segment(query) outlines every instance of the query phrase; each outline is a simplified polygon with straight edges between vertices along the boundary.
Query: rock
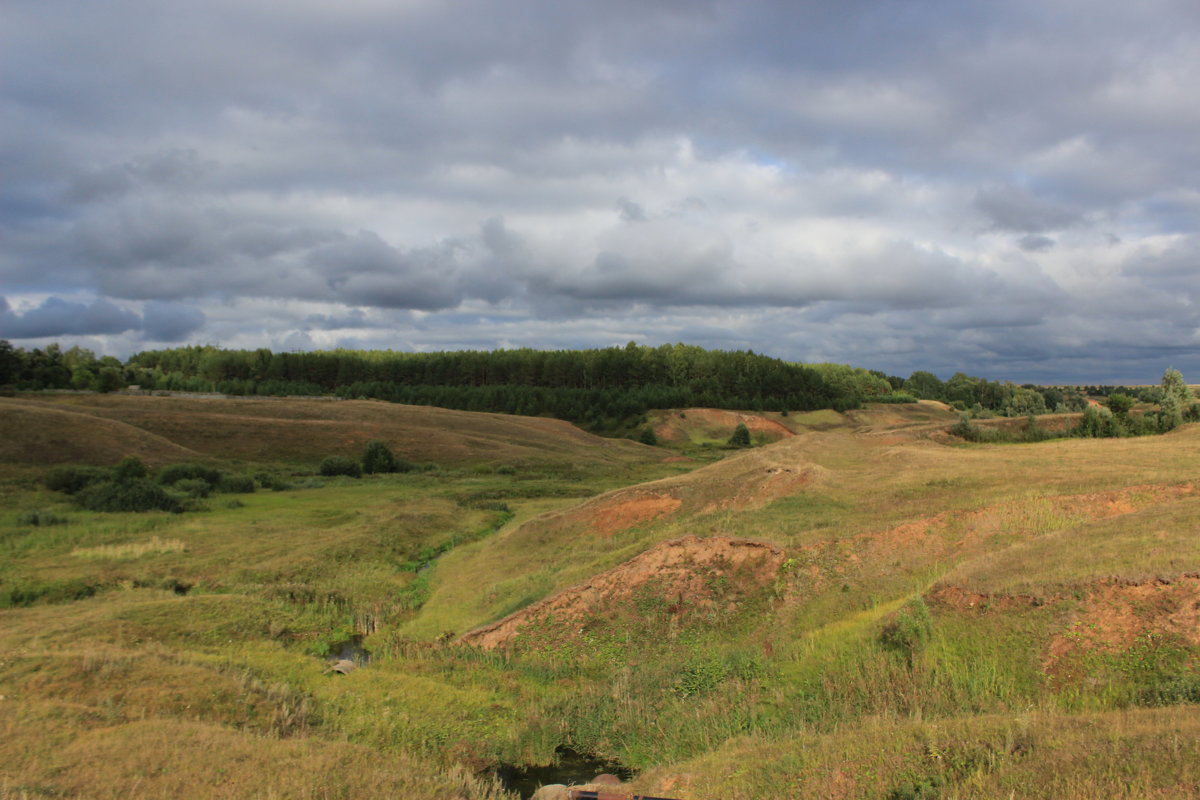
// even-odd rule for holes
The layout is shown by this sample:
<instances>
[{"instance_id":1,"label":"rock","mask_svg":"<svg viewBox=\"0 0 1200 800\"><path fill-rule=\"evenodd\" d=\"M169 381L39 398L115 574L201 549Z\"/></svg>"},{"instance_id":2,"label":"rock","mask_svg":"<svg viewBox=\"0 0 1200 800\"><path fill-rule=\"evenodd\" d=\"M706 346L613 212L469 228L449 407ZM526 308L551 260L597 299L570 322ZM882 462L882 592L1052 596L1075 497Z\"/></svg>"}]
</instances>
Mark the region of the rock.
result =
<instances>
[{"instance_id":1,"label":"rock","mask_svg":"<svg viewBox=\"0 0 1200 800\"><path fill-rule=\"evenodd\" d=\"M357 666L354 661L346 659L340 659L330 664L325 673L337 673L345 675L355 670Z\"/></svg>"},{"instance_id":2,"label":"rock","mask_svg":"<svg viewBox=\"0 0 1200 800\"><path fill-rule=\"evenodd\" d=\"M608 773L604 773L596 776L589 782L592 784L611 786L619 786L622 782L620 778L614 775Z\"/></svg>"},{"instance_id":3,"label":"rock","mask_svg":"<svg viewBox=\"0 0 1200 800\"><path fill-rule=\"evenodd\" d=\"M550 784L541 787L532 795L531 800L569 800L569 792L567 787L562 784Z\"/></svg>"}]
</instances>

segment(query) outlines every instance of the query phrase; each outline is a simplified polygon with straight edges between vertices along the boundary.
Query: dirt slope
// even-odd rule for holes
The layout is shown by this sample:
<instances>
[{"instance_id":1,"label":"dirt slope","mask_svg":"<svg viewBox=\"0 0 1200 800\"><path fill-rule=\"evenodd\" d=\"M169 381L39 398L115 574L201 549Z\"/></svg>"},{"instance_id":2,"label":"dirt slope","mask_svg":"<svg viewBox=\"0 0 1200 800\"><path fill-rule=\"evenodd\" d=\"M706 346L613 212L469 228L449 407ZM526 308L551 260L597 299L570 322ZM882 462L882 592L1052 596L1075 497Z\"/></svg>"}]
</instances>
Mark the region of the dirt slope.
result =
<instances>
[{"instance_id":1,"label":"dirt slope","mask_svg":"<svg viewBox=\"0 0 1200 800\"><path fill-rule=\"evenodd\" d=\"M667 412L654 426L654 432L660 441L671 443L684 443L697 440L722 441L728 440L739 423L745 425L755 440L761 443L768 443L793 436L794 432L782 422L757 414L706 408L689 408Z\"/></svg>"},{"instance_id":2,"label":"dirt slope","mask_svg":"<svg viewBox=\"0 0 1200 800\"><path fill-rule=\"evenodd\" d=\"M586 529L601 535L609 535L645 522L676 513L691 514L761 507L781 497L788 496L819 479L825 469L806 458L803 451L804 437L796 437L769 447L746 451L688 473L605 493L562 512L545 517L538 522L553 530Z\"/></svg>"},{"instance_id":3,"label":"dirt slope","mask_svg":"<svg viewBox=\"0 0 1200 800\"><path fill-rule=\"evenodd\" d=\"M736 603L738 597L769 585L776 577L784 557L782 550L767 543L722 537L702 538L689 536L659 544L628 561L513 614L493 624L470 632L461 637L460 642L490 650L511 643L526 626L538 627L552 617L556 626L568 625L594 615L606 608L629 603L636 597L645 600L648 596L682 610L685 602L692 607L707 607L717 603Z\"/></svg>"}]
</instances>

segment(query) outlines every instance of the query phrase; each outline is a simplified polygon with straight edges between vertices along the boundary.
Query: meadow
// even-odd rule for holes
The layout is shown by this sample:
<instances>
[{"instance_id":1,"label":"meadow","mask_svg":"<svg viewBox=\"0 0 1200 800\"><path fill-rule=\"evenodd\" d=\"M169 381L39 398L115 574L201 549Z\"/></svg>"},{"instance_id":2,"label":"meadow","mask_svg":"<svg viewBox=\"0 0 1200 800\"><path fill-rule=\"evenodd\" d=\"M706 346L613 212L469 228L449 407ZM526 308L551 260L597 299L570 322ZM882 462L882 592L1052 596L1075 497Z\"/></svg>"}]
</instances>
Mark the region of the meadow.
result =
<instances>
[{"instance_id":1,"label":"meadow","mask_svg":"<svg viewBox=\"0 0 1200 800\"><path fill-rule=\"evenodd\" d=\"M971 444L948 433L959 417L936 402L786 414L673 409L648 415L660 446L595 437L561 421L349 400L215 399L79 394L20 394L0 404L0 797L512 797L494 776L499 766L550 763L563 746L625 766L635 773L630 790L682 798L1178 797L1200 794L1199 625L1200 424L1135 439L1059 439L1027 444ZM53 465L111 465L132 454L154 469L186 461L258 477L252 494L212 494L182 514L87 512L42 483ZM375 439L420 469L356 478L319 476L326 455L358 456ZM756 447L732 450L724 444L738 421L753 430ZM361 661L349 675L328 674L327 660L341 653Z\"/></svg>"}]
</instances>

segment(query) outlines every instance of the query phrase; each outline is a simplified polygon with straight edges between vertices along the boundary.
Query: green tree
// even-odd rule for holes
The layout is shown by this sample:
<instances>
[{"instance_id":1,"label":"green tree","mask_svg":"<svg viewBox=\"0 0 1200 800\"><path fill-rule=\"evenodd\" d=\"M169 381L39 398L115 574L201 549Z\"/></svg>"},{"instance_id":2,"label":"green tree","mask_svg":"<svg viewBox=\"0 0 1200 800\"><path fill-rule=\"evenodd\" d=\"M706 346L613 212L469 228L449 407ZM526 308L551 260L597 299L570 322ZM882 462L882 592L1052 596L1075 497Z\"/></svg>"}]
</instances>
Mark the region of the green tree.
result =
<instances>
[{"instance_id":1,"label":"green tree","mask_svg":"<svg viewBox=\"0 0 1200 800\"><path fill-rule=\"evenodd\" d=\"M1125 415L1130 411L1135 403L1135 398L1123 393L1114 393L1107 398L1106 405L1115 415Z\"/></svg>"},{"instance_id":2,"label":"green tree","mask_svg":"<svg viewBox=\"0 0 1200 800\"><path fill-rule=\"evenodd\" d=\"M1163 374L1161 382L1162 398L1160 402L1160 430L1165 431L1172 430L1182 424L1184 412L1189 406L1192 395L1190 390L1179 371L1169 367Z\"/></svg>"},{"instance_id":3,"label":"green tree","mask_svg":"<svg viewBox=\"0 0 1200 800\"><path fill-rule=\"evenodd\" d=\"M905 381L904 390L920 399L940 399L944 391L944 383L935 375L926 371L916 371Z\"/></svg>"},{"instance_id":4,"label":"green tree","mask_svg":"<svg viewBox=\"0 0 1200 800\"><path fill-rule=\"evenodd\" d=\"M638 439L641 443L652 446L658 446L658 440L655 431L650 427L646 427L641 432Z\"/></svg>"},{"instance_id":5,"label":"green tree","mask_svg":"<svg viewBox=\"0 0 1200 800\"><path fill-rule=\"evenodd\" d=\"M744 423L739 422L735 428L732 435L729 440L729 445L737 447L748 447L752 444L749 430Z\"/></svg>"},{"instance_id":6,"label":"green tree","mask_svg":"<svg viewBox=\"0 0 1200 800\"><path fill-rule=\"evenodd\" d=\"M392 451L381 440L372 440L366 446L362 459L362 470L367 474L396 472L396 460Z\"/></svg>"}]
</instances>

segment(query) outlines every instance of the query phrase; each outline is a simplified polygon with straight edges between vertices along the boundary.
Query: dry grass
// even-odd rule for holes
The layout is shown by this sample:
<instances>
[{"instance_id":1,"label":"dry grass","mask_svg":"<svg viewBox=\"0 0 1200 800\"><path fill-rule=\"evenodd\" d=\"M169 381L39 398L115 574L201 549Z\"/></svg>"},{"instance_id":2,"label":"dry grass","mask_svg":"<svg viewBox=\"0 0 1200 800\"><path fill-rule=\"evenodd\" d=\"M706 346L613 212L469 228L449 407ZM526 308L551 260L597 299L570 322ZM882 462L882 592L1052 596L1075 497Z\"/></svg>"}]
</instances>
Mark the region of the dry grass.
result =
<instances>
[{"instance_id":1,"label":"dry grass","mask_svg":"<svg viewBox=\"0 0 1200 800\"><path fill-rule=\"evenodd\" d=\"M1089 685L1101 714L1066 714L1060 679L1045 674L1046 653L1077 618L1098 577L1140 578L1200 570L1194 536L1200 503L1189 487L1200 469L1200 425L1164 437L1006 446L951 446L930 435L955 417L932 404L771 417L800 434L705 466L662 464L663 450L598 439L554 421L352 402L69 396L8 400L38 443L69 418L89 458L103 459L130 434L193 454L274 464L276 472L303 473L329 452L355 454L369 438L383 438L404 458L459 466L434 472L326 482L325 488L247 495L240 508L181 515L72 515L71 525L35 530L0 521L0 587L95 584L100 595L0 613L0 796L496 797L459 765L545 759L564 742L655 767L637 784L646 791L684 798L802 796L886 798L937 776L943 797L1187 796L1196 792L1199 728L1186 707L1125 712L1101 684ZM729 592L719 614L681 615L672 610L688 577L619 590L548 658L484 653L447 644L445 633L459 634L638 558L659 543L689 536L769 541L783 552L771 580L756 581L752 598ZM933 636L924 652L906 659L880 645L879 631L906 601L923 596L933 609ZM365 634L372 664L342 679L322 675L322 648L356 633ZM1040 594L1051 602L971 607L935 601L947 586L963 592ZM47 508L57 500L14 477L0 485L14 508ZM706 593L727 590L719 568L698 558ZM409 571L428 552L459 541L420 574ZM0 459L24 459L21 443L0 439ZM501 501L515 513L511 524L490 532ZM421 584L424 604L401 601Z\"/></svg>"},{"instance_id":2,"label":"dry grass","mask_svg":"<svg viewBox=\"0 0 1200 800\"><path fill-rule=\"evenodd\" d=\"M75 557L95 559L97 558L110 559L135 558L149 554L182 553L187 549L184 542L178 539L161 539L157 536L153 536L147 541L82 548L77 548L71 551L70 555Z\"/></svg>"},{"instance_id":3,"label":"dry grass","mask_svg":"<svg viewBox=\"0 0 1200 800\"><path fill-rule=\"evenodd\" d=\"M131 453L153 464L204 457L260 463L279 462L316 464L324 455L339 454L358 456L369 440L382 439L401 457L418 462L453 464L485 461L515 464L580 461L618 466L657 461L656 451L621 440L600 439L559 420L466 412L372 401L328 401L262 398L201 399L106 395L30 395L0 399L0 463L112 463Z\"/></svg>"}]
</instances>

